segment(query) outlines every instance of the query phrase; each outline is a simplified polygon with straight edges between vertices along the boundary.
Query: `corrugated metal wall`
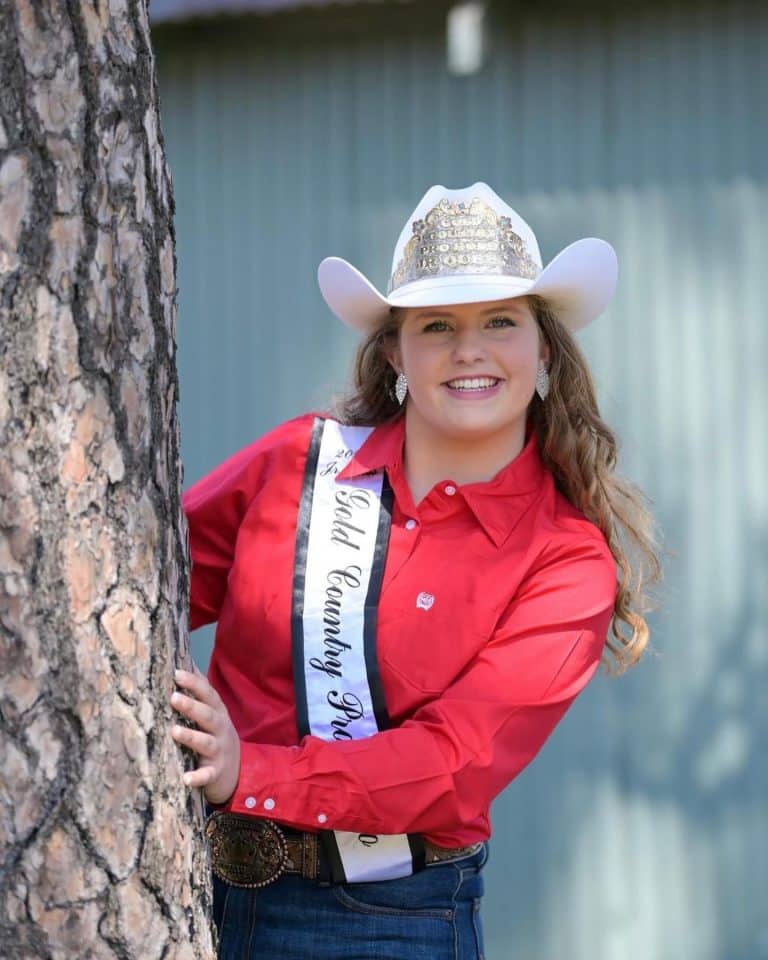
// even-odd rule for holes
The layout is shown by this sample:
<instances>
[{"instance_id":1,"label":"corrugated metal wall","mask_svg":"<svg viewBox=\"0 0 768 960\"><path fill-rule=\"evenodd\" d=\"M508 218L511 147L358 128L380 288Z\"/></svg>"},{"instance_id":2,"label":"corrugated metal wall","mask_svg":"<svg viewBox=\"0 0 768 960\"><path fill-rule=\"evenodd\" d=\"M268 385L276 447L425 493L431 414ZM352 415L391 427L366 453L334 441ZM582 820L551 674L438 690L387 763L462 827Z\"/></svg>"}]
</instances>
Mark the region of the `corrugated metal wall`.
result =
<instances>
[{"instance_id":1,"label":"corrugated metal wall","mask_svg":"<svg viewBox=\"0 0 768 960\"><path fill-rule=\"evenodd\" d=\"M188 482L281 418L323 403L343 382L353 340L327 312L313 282L317 261L331 253L346 256L384 285L394 241L408 213L431 182L457 186L485 178L535 225L546 260L572 239L588 234L609 238L619 252L623 272L615 305L581 339L594 366L605 413L624 440L624 467L652 496L671 554L662 612L655 616L655 655L621 681L596 680L531 768L495 804L495 834L485 915L490 960L757 960L768 957L768 635L768 480L766 282L768 7L763 2L657 3L494 8L488 64L477 76L459 79L444 70L443 8L439 4L310 12L156 32L163 120L176 185L180 299L181 420Z\"/></svg>"}]
</instances>

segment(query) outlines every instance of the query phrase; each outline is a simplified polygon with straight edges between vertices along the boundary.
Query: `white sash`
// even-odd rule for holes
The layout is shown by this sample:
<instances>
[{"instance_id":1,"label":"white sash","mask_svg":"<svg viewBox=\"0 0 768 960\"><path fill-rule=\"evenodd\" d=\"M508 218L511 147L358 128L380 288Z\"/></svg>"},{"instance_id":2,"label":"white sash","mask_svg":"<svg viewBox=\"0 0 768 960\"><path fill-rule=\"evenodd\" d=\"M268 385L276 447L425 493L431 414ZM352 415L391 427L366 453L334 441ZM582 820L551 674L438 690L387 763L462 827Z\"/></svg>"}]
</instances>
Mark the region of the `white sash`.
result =
<instances>
[{"instance_id":1,"label":"white sash","mask_svg":"<svg viewBox=\"0 0 768 960\"><path fill-rule=\"evenodd\" d=\"M377 666L375 643L376 614L388 539L392 495L383 473L361 476L349 481L336 481L337 476L369 435L372 428L345 426L334 420L316 420L313 428L298 521L293 599L293 653L299 735L312 734L325 740L345 740L371 736L390 725ZM322 836L332 866L334 882L360 882L391 879L410 875L423 864L423 846L418 836L362 834L328 830Z\"/></svg>"}]
</instances>

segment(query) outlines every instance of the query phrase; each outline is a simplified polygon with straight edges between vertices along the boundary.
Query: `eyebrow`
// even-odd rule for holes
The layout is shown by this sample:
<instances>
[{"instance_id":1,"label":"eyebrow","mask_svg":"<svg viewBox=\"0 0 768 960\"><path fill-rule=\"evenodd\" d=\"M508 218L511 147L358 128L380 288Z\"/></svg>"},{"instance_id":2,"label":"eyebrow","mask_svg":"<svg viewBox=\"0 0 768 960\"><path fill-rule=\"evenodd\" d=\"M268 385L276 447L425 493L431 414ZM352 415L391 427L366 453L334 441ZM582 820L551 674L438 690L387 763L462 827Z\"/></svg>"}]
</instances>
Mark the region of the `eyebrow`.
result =
<instances>
[{"instance_id":1,"label":"eyebrow","mask_svg":"<svg viewBox=\"0 0 768 960\"><path fill-rule=\"evenodd\" d=\"M421 311L416 315L416 319L421 320L421 319L440 318L454 315L449 307L444 308ZM514 305L502 305L488 308L480 312L480 316L485 316L508 312L520 312L523 308L516 304Z\"/></svg>"}]
</instances>

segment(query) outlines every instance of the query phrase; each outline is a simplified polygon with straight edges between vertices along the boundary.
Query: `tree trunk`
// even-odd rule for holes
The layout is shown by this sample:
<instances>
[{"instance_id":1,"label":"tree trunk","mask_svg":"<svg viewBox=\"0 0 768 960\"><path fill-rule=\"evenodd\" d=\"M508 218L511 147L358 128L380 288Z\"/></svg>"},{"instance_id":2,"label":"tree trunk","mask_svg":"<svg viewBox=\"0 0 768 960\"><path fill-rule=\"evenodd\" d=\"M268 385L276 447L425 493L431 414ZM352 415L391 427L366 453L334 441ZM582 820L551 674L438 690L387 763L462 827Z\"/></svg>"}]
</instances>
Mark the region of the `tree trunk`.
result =
<instances>
[{"instance_id":1,"label":"tree trunk","mask_svg":"<svg viewBox=\"0 0 768 960\"><path fill-rule=\"evenodd\" d=\"M169 732L173 665L187 661L187 588L186 533L181 509L175 354L175 264L172 193L158 124L155 67L144 0L0 0L0 527L0 955L7 960L34 958L146 960L213 957L207 857L201 841L199 802L181 784L182 761Z\"/></svg>"}]
</instances>

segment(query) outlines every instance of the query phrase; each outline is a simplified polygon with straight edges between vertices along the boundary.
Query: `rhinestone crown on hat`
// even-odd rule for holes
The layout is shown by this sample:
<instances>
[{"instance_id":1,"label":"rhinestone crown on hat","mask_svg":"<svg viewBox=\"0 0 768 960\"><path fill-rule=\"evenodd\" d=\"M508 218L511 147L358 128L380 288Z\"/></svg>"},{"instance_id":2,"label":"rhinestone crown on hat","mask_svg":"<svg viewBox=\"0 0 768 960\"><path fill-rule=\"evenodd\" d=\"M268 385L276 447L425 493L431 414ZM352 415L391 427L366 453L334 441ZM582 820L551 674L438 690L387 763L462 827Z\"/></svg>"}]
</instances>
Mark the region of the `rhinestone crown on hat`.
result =
<instances>
[{"instance_id":1,"label":"rhinestone crown on hat","mask_svg":"<svg viewBox=\"0 0 768 960\"><path fill-rule=\"evenodd\" d=\"M525 243L513 229L509 217L501 216L482 200L476 198L467 203L442 200L420 220L413 221L413 235L404 248L403 255L392 275L388 293L408 283L430 277L440 277L458 274L503 275L533 280L540 274L540 268L527 251Z\"/></svg>"}]
</instances>

